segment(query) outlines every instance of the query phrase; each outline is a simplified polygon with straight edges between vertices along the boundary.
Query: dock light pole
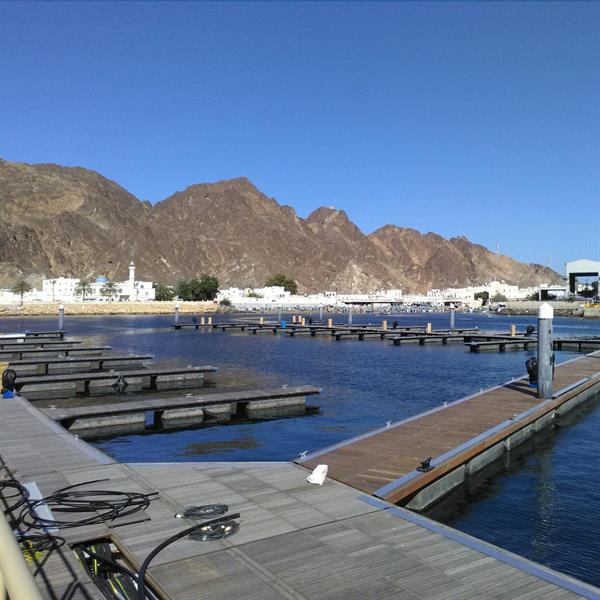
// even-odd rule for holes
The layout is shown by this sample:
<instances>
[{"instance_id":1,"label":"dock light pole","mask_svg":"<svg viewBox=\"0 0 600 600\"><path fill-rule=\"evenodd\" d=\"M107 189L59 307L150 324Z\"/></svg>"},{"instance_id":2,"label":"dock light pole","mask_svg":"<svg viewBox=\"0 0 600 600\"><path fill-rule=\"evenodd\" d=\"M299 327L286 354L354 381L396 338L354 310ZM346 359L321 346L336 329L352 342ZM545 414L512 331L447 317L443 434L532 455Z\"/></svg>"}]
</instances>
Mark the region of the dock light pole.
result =
<instances>
[{"instance_id":1,"label":"dock light pole","mask_svg":"<svg viewBox=\"0 0 600 600\"><path fill-rule=\"evenodd\" d=\"M60 304L58 312L59 312L58 324L58 328L60 332L64 331L64 305Z\"/></svg>"},{"instance_id":2,"label":"dock light pole","mask_svg":"<svg viewBox=\"0 0 600 600\"><path fill-rule=\"evenodd\" d=\"M455 308L453 303L451 303L449 307L450 309L450 332L454 331L455 327Z\"/></svg>"},{"instance_id":3,"label":"dock light pole","mask_svg":"<svg viewBox=\"0 0 600 600\"><path fill-rule=\"evenodd\" d=\"M178 327L179 323L179 314L180 306L178 301L175 305L175 309L174 322L175 327Z\"/></svg>"},{"instance_id":4,"label":"dock light pole","mask_svg":"<svg viewBox=\"0 0 600 600\"><path fill-rule=\"evenodd\" d=\"M348 306L348 325L352 325L352 306L350 303Z\"/></svg>"},{"instance_id":5,"label":"dock light pole","mask_svg":"<svg viewBox=\"0 0 600 600\"><path fill-rule=\"evenodd\" d=\"M538 398L545 399L552 399L552 393L553 367L554 360L552 334L553 308L549 303L544 303L539 307L538 318L538 338L537 353L538 375Z\"/></svg>"}]
</instances>

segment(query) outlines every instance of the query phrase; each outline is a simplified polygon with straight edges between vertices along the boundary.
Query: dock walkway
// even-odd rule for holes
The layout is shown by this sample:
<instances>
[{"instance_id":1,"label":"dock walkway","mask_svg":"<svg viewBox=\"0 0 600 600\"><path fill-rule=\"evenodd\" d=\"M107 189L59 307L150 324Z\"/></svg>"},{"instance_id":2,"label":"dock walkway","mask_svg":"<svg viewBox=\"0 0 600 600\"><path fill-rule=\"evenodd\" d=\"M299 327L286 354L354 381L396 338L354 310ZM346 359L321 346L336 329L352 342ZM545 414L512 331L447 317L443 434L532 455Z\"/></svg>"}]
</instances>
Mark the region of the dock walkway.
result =
<instances>
[{"instance_id":1,"label":"dock walkway","mask_svg":"<svg viewBox=\"0 0 600 600\"><path fill-rule=\"evenodd\" d=\"M226 392L216 392L205 394L188 394L182 398L152 398L129 401L122 401L117 404L88 405L73 407L62 407L40 408L42 412L68 429L75 420L85 418L112 416L120 414L147 413L154 413L152 421L156 422L164 411L176 409L201 407L235 403L239 405L262 400L301 397L320 393L321 389L311 386L293 386L259 390L238 390Z\"/></svg>"},{"instance_id":2,"label":"dock walkway","mask_svg":"<svg viewBox=\"0 0 600 600\"><path fill-rule=\"evenodd\" d=\"M44 356L52 356L57 357L60 355L65 357L69 356L97 355L112 348L109 346L78 346L67 348L42 348L30 347L23 349L18 346L7 349L0 349L0 360L20 360L25 357Z\"/></svg>"},{"instance_id":3,"label":"dock walkway","mask_svg":"<svg viewBox=\"0 0 600 600\"><path fill-rule=\"evenodd\" d=\"M464 481L465 471L473 471L483 464L481 457L486 451L491 453L490 459L501 456L505 445L517 444L534 430L549 424L572 402L577 402L600 391L600 351L559 365L555 370L554 384L555 396L551 401L541 401L524 377L405 420L313 453L297 462L310 469L321 463L329 465L329 476L341 482L391 502L406 504L413 500L413 496L435 482L440 482L440 495ZM418 470L422 462L431 457L432 469L425 472ZM420 509L426 507L428 500L424 498L409 506ZM454 480L444 479L453 473Z\"/></svg>"},{"instance_id":4,"label":"dock walkway","mask_svg":"<svg viewBox=\"0 0 600 600\"><path fill-rule=\"evenodd\" d=\"M0 346L2 349L9 350L15 348L66 348L81 343L81 341L50 338L10 338L0 341Z\"/></svg>"},{"instance_id":5,"label":"dock walkway","mask_svg":"<svg viewBox=\"0 0 600 600\"><path fill-rule=\"evenodd\" d=\"M136 569L152 549L172 534L190 526L193 522L172 517L186 505L225 502L232 512L241 513L239 534L222 541L203 542L182 539L157 556L147 574L162 597L175 600L241 600L312 599L502 600L600 598L598 589L403 509L367 496L350 487L327 478L323 486L312 486L305 482L306 470L292 463L214 463L120 464L74 437L21 398L0 402L0 454L19 481L36 481L44 495L62 486L105 478L90 487L161 494L136 521L115 526L92 526L59 531L68 543L110 538L119 546ZM48 554L33 570L44 599L98 600L102 597L75 560L67 545Z\"/></svg>"},{"instance_id":6,"label":"dock walkway","mask_svg":"<svg viewBox=\"0 0 600 600\"><path fill-rule=\"evenodd\" d=\"M146 390L160 390L203 386L204 373L217 371L217 367L205 366L134 368L130 365L119 368L87 372L83 371L68 372L60 374L33 375L18 373L15 382L15 389L27 396L29 400L39 400L72 398L79 395L88 396L102 394L119 394L125 392L140 392Z\"/></svg>"},{"instance_id":7,"label":"dock walkway","mask_svg":"<svg viewBox=\"0 0 600 600\"><path fill-rule=\"evenodd\" d=\"M52 366L55 370L62 369L71 369L79 365L81 369L92 369L100 371L105 369L108 364L114 368L114 363L119 363L122 365L129 365L133 364L141 367L147 362L153 360L154 355L102 355L94 357L95 356L89 356L66 357L33 357L17 360L10 360L9 367L15 369L18 375L21 371L34 370L41 375L49 375Z\"/></svg>"}]
</instances>

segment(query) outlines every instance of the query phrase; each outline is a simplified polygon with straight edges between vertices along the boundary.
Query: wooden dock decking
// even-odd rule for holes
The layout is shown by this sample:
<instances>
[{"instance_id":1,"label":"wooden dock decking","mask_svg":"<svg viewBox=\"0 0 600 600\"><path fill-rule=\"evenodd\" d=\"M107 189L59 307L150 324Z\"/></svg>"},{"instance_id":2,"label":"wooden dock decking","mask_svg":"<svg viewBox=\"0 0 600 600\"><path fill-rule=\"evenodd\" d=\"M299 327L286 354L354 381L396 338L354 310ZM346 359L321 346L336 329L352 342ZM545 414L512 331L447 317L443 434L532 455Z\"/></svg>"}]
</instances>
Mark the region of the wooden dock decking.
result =
<instances>
[{"instance_id":1,"label":"wooden dock decking","mask_svg":"<svg viewBox=\"0 0 600 600\"><path fill-rule=\"evenodd\" d=\"M173 367L165 368L159 368L139 369L131 370L123 369L100 372L78 373L67 374L19 376L16 381L16 389L20 390L25 384L38 383L68 382L73 381L89 381L101 379L106 379L119 376L128 377L154 377L162 375L167 375L193 373L216 372L217 368L213 366L208 365L204 366Z\"/></svg>"},{"instance_id":2,"label":"wooden dock decking","mask_svg":"<svg viewBox=\"0 0 600 600\"><path fill-rule=\"evenodd\" d=\"M45 356L53 356L57 357L60 355L69 356L73 354L79 355L90 354L101 354L105 351L110 350L111 346L76 346L69 348L29 348L21 349L17 347L8 350L0 349L0 360L21 360L25 356L30 357L42 355Z\"/></svg>"},{"instance_id":3,"label":"wooden dock decking","mask_svg":"<svg viewBox=\"0 0 600 600\"><path fill-rule=\"evenodd\" d=\"M178 383L177 387L193 387L202 381L204 373L218 371L216 367L208 365L204 366L171 367L167 368L154 367L133 369L128 368L100 371L84 372L78 371L71 373L43 375L26 375L18 374L15 381L15 389L26 394L33 400L41 400L55 398L71 398L81 394L87 396L95 394L118 393L129 391L155 390L167 387L172 388L175 378Z\"/></svg>"},{"instance_id":4,"label":"wooden dock decking","mask_svg":"<svg viewBox=\"0 0 600 600\"><path fill-rule=\"evenodd\" d=\"M162 597L175 600L293 600L384 600L389 599L426 600L542 600L600 599L600 590L405 510L366 496L352 488L328 478L322 487L305 483L306 470L291 463L212 463L120 464L65 431L21 398L0 402L0 454L19 481L36 481L44 495L62 486L106 478L91 488L160 493L138 522L67 529L58 533L71 543L108 537L125 552L134 568L163 540L193 523L172 517L186 505L224 502L241 515L239 534L224 540L203 543L184 539L170 546L154 560L147 574ZM34 575L45 599L79 600L103 598L74 559L68 545L46 555Z\"/></svg>"},{"instance_id":5,"label":"wooden dock decking","mask_svg":"<svg viewBox=\"0 0 600 600\"><path fill-rule=\"evenodd\" d=\"M234 403L239 403L278 398L288 398L319 394L321 389L311 386L293 386L276 388L265 390L241 390L203 394L190 394L180 398L151 398L120 402L116 404L89 405L74 407L60 407L40 409L45 415L58 422L68 429L72 422L80 418L101 417L109 415L128 414L142 412L149 412L160 413L166 410Z\"/></svg>"},{"instance_id":6,"label":"wooden dock decking","mask_svg":"<svg viewBox=\"0 0 600 600\"><path fill-rule=\"evenodd\" d=\"M37 338L10 338L4 341L0 341L0 348L9 350L15 348L56 348L69 347L81 343L81 341L75 340L67 340L51 338L47 339Z\"/></svg>"},{"instance_id":7,"label":"wooden dock decking","mask_svg":"<svg viewBox=\"0 0 600 600\"><path fill-rule=\"evenodd\" d=\"M117 355L91 356L68 357L46 357L48 358L36 357L9 361L9 367L15 369L18 373L20 367L37 367L39 374L48 374L50 365L61 367L69 367L73 365L93 363L95 369L102 370L107 363L141 363L153 360L153 355Z\"/></svg>"},{"instance_id":8,"label":"wooden dock decking","mask_svg":"<svg viewBox=\"0 0 600 600\"><path fill-rule=\"evenodd\" d=\"M525 379L515 380L406 420L313 453L297 461L310 470L321 463L329 465L329 476L341 482L394 503L406 503L418 491L448 474L513 433L517 432L558 407L586 389L600 389L600 352L561 364L556 368L554 382L557 397L550 401L541 401ZM421 462L430 457L434 458L431 463L434 468L426 473L417 470Z\"/></svg>"}]
</instances>

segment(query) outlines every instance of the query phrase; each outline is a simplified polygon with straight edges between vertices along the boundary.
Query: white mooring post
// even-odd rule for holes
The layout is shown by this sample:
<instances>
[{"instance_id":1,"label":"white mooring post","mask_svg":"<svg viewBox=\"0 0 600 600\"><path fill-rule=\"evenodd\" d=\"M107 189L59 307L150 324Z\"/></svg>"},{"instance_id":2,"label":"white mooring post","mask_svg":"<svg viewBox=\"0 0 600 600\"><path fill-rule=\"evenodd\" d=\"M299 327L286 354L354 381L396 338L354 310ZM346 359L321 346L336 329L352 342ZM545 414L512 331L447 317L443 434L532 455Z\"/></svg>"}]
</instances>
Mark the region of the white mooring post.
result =
<instances>
[{"instance_id":1,"label":"white mooring post","mask_svg":"<svg viewBox=\"0 0 600 600\"><path fill-rule=\"evenodd\" d=\"M177 327L179 324L179 314L180 306L178 302L175 305L174 325Z\"/></svg>"},{"instance_id":2,"label":"white mooring post","mask_svg":"<svg viewBox=\"0 0 600 600\"><path fill-rule=\"evenodd\" d=\"M62 332L63 330L64 332L64 305L60 304L62 305L59 305L58 316L58 330Z\"/></svg>"},{"instance_id":3,"label":"white mooring post","mask_svg":"<svg viewBox=\"0 0 600 600\"><path fill-rule=\"evenodd\" d=\"M348 325L352 325L352 304L348 305Z\"/></svg>"},{"instance_id":4,"label":"white mooring post","mask_svg":"<svg viewBox=\"0 0 600 600\"><path fill-rule=\"evenodd\" d=\"M282 319L282 312L280 308L278 311L278 318L277 316L278 323L281 323Z\"/></svg>"},{"instance_id":5,"label":"white mooring post","mask_svg":"<svg viewBox=\"0 0 600 600\"><path fill-rule=\"evenodd\" d=\"M323 319L323 307L321 304L319 311L319 320L322 321Z\"/></svg>"},{"instance_id":6,"label":"white mooring post","mask_svg":"<svg viewBox=\"0 0 600 600\"><path fill-rule=\"evenodd\" d=\"M451 303L450 306L450 331L454 331L455 327L455 308L453 303Z\"/></svg>"},{"instance_id":7,"label":"white mooring post","mask_svg":"<svg viewBox=\"0 0 600 600\"><path fill-rule=\"evenodd\" d=\"M538 375L538 397L542 399L552 399L553 364L553 342L552 337L553 309L551 305L547 303L543 303L539 308L538 319L538 340L537 353Z\"/></svg>"}]
</instances>

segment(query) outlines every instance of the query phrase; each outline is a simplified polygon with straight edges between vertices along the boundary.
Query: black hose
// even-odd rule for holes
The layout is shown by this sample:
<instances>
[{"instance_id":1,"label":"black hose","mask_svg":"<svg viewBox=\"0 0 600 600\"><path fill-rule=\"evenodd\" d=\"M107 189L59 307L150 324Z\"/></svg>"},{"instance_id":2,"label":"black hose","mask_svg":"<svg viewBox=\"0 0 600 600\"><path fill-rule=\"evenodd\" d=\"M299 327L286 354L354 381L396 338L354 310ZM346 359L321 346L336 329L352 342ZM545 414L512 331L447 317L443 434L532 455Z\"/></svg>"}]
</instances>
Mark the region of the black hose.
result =
<instances>
[{"instance_id":1,"label":"black hose","mask_svg":"<svg viewBox=\"0 0 600 600\"><path fill-rule=\"evenodd\" d=\"M32 556L39 552L44 552L53 550L62 546L67 542L61 537L48 534L24 533L17 533L16 537L23 554L28 554Z\"/></svg>"},{"instance_id":2,"label":"black hose","mask_svg":"<svg viewBox=\"0 0 600 600\"><path fill-rule=\"evenodd\" d=\"M219 503L210 504L197 506L195 505L187 506L182 514L176 514L175 518L204 518L221 516L227 513L229 509L228 505Z\"/></svg>"},{"instance_id":3,"label":"black hose","mask_svg":"<svg viewBox=\"0 0 600 600\"><path fill-rule=\"evenodd\" d=\"M150 552L142 564L138 574L138 600L146 600L145 585L145 575L151 561L165 548L174 542L188 535L201 528L209 527L223 522L235 519L240 517L239 513L221 517L195 525L176 534L164 541L158 546Z\"/></svg>"},{"instance_id":4,"label":"black hose","mask_svg":"<svg viewBox=\"0 0 600 600\"><path fill-rule=\"evenodd\" d=\"M18 494L14 494L6 497L3 492L2 494L4 502L7 506L3 513L7 514L26 504L29 497L29 493L26 487L16 480L12 479L8 480L0 480L0 492L7 488L11 488L17 490ZM7 500L17 497L21 497L14 504L8 505Z\"/></svg>"},{"instance_id":5,"label":"black hose","mask_svg":"<svg viewBox=\"0 0 600 600\"><path fill-rule=\"evenodd\" d=\"M131 570L117 562L111 559L105 557L90 550L89 547L83 546L77 547L82 550L91 557L104 564L111 567L115 571L125 574L134 579L137 579L137 573Z\"/></svg>"},{"instance_id":6,"label":"black hose","mask_svg":"<svg viewBox=\"0 0 600 600\"><path fill-rule=\"evenodd\" d=\"M41 529L54 527L61 528L70 528L85 525L102 524L134 513L147 508L152 500L157 496L158 492L147 494L136 492L124 492L112 490L75 490L75 488L108 480L104 479L79 483L62 488L44 498L28 502L19 515L19 522L31 528ZM54 518L42 518L36 512L36 508L44 503L55 513L67 513L90 514L76 520L69 520Z\"/></svg>"}]
</instances>

